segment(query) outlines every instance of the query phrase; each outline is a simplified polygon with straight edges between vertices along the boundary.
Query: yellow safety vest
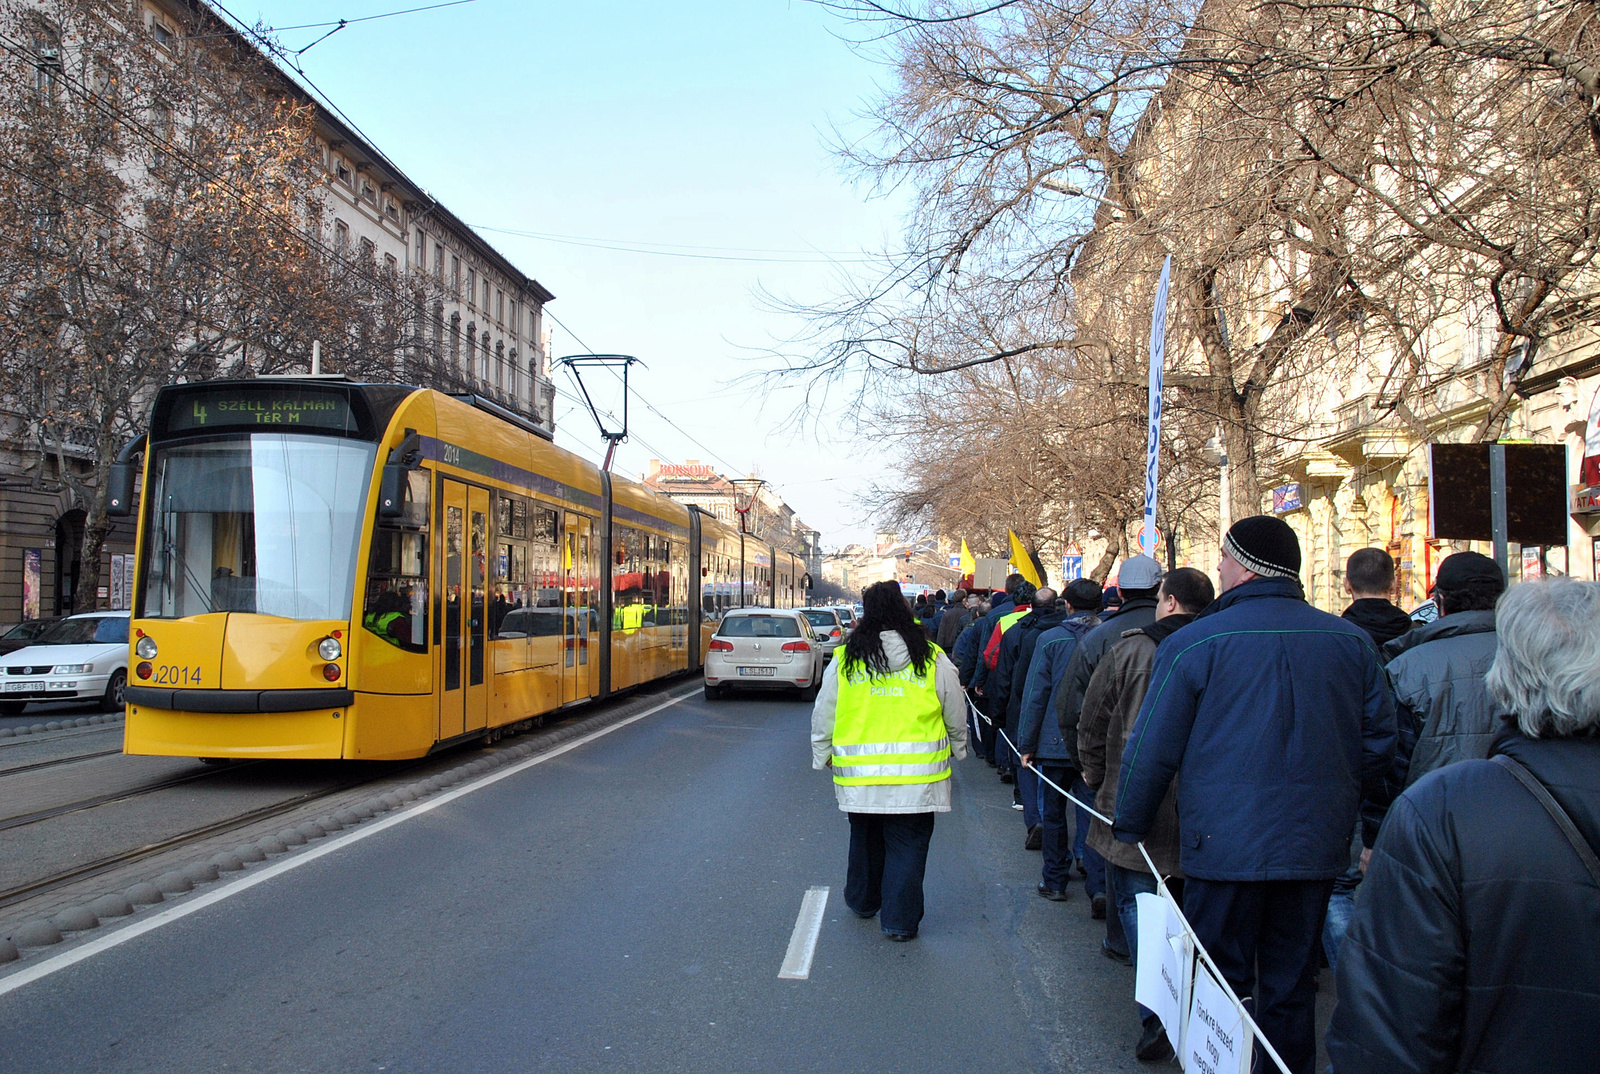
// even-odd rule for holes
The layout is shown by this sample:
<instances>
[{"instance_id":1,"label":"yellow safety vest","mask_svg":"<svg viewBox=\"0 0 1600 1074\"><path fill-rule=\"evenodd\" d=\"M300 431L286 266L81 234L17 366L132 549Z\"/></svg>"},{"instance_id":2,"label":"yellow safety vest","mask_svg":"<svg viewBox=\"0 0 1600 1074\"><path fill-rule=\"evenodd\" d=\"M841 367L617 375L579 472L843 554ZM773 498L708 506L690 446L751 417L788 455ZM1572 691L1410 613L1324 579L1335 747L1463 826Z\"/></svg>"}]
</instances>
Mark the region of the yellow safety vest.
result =
<instances>
[{"instance_id":1,"label":"yellow safety vest","mask_svg":"<svg viewBox=\"0 0 1600 1074\"><path fill-rule=\"evenodd\" d=\"M834 660L834 673L839 676L832 750L833 779L839 785L896 785L931 783L950 778L951 753L935 682L938 647L932 646L924 675L918 676L913 664L882 678L868 678L859 663L848 677L843 672L844 659Z\"/></svg>"}]
</instances>

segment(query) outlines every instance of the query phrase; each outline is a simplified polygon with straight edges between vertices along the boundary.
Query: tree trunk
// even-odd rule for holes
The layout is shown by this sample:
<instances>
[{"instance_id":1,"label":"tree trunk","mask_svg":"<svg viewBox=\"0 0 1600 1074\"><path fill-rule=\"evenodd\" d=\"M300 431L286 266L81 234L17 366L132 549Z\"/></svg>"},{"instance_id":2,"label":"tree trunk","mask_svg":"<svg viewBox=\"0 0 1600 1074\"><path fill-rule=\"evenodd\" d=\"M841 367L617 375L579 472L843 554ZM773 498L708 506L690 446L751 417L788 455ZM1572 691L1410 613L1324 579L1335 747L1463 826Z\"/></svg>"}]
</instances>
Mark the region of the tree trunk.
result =
<instances>
[{"instance_id":1,"label":"tree trunk","mask_svg":"<svg viewBox=\"0 0 1600 1074\"><path fill-rule=\"evenodd\" d=\"M1109 542L1107 548L1089 575L1091 580L1103 586L1119 556L1125 556L1127 550L1126 525L1118 526L1116 539Z\"/></svg>"},{"instance_id":2,"label":"tree trunk","mask_svg":"<svg viewBox=\"0 0 1600 1074\"><path fill-rule=\"evenodd\" d=\"M91 487L81 491L79 497L85 511L79 582L73 598L73 612L93 611L97 609L101 554L112 524L106 512L109 487L110 470L115 453L110 441L104 437L97 447Z\"/></svg>"},{"instance_id":3,"label":"tree trunk","mask_svg":"<svg viewBox=\"0 0 1600 1074\"><path fill-rule=\"evenodd\" d=\"M1219 410L1230 483L1230 516L1233 521L1260 513L1261 498L1256 439L1252 432L1253 403L1230 392L1224 394Z\"/></svg>"}]
</instances>

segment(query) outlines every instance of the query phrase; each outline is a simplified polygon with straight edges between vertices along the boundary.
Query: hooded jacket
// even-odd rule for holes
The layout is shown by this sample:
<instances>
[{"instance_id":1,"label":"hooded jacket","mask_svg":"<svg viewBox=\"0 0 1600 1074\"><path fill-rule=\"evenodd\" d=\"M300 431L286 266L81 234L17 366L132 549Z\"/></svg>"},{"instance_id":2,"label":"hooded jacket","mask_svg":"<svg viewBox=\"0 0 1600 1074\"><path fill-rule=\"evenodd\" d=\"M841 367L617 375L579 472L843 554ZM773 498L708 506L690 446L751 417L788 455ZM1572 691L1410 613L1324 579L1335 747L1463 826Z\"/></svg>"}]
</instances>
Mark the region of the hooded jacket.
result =
<instances>
[{"instance_id":1,"label":"hooded jacket","mask_svg":"<svg viewBox=\"0 0 1600 1074\"><path fill-rule=\"evenodd\" d=\"M1407 633L1415 624L1405 612L1385 598L1362 598L1353 601L1340 616L1367 631L1381 655L1383 647L1386 643Z\"/></svg>"},{"instance_id":2,"label":"hooded jacket","mask_svg":"<svg viewBox=\"0 0 1600 1074\"><path fill-rule=\"evenodd\" d=\"M1225 592L1193 622L1168 637L1156 652L1149 688L1121 760L1115 837L1129 843L1151 834L1169 785L1177 778L1182 868L1186 876L1215 881L1321 880L1335 878L1347 867L1350 841L1364 788L1381 794L1394 749L1394 715L1376 653L1367 634L1353 624L1307 605L1296 578L1255 578Z\"/></svg>"},{"instance_id":3,"label":"hooded jacket","mask_svg":"<svg viewBox=\"0 0 1600 1074\"><path fill-rule=\"evenodd\" d=\"M1016 736L1024 687L1040 636L1066 619L1066 612L1051 610L1045 611L1033 610L1015 623L1002 639L1000 655L994 671L990 674L986 690L995 703L997 713L1004 712L1007 735Z\"/></svg>"},{"instance_id":4,"label":"hooded jacket","mask_svg":"<svg viewBox=\"0 0 1600 1074\"><path fill-rule=\"evenodd\" d=\"M1150 626L1127 631L1098 664L1085 696L1078 729L1078 754L1085 783L1095 792L1095 810L1110 817L1115 815L1119 771L1124 748L1149 685L1151 670L1159 643L1195 618L1194 614L1175 614L1154 621ZM1150 832L1144 838L1145 849L1163 875L1180 875L1179 836L1175 788L1169 786ZM1087 843L1109 861L1124 868L1148 873L1149 869L1137 847L1117 841L1106 823L1092 817Z\"/></svg>"},{"instance_id":5,"label":"hooded jacket","mask_svg":"<svg viewBox=\"0 0 1600 1074\"><path fill-rule=\"evenodd\" d=\"M1142 597L1125 602L1115 611L1103 616L1101 624L1085 636L1078 645L1065 674L1064 687L1057 691L1055 712L1061 737L1071 754L1069 759L1074 767L1082 769L1077 757L1077 729L1084 696L1092 676L1099 662L1112 645L1119 641L1124 631L1146 627L1154 622L1157 602L1153 597Z\"/></svg>"},{"instance_id":6,"label":"hooded jacket","mask_svg":"<svg viewBox=\"0 0 1600 1074\"><path fill-rule=\"evenodd\" d=\"M946 778L933 783L894 785L834 785L839 808L844 812L897 814L950 811L952 779ZM966 698L958 681L955 667L943 653L935 649L935 690L941 704L953 762L967 758ZM825 673L812 715L813 769L826 771L832 752L838 693L838 673L844 662L842 649ZM903 669L912 663L904 641L896 631L883 631L880 636L891 673Z\"/></svg>"},{"instance_id":7,"label":"hooded jacket","mask_svg":"<svg viewBox=\"0 0 1600 1074\"><path fill-rule=\"evenodd\" d=\"M1439 769L1416 782L1396 801L1380 836L1338 959L1338 997L1325 1042L1336 1074L1394 1074L1398 1072L1509 1072L1536 1069L1543 1074L1573 1074L1595 1070L1600 1011L1600 894L1570 843L1533 795L1497 762L1468 760ZM1510 735L1493 747L1524 764L1564 809L1596 853L1600 853L1600 738L1530 739Z\"/></svg>"},{"instance_id":8,"label":"hooded jacket","mask_svg":"<svg viewBox=\"0 0 1600 1074\"><path fill-rule=\"evenodd\" d=\"M1064 621L1039 635L1023 689L1017 724L1017 744L1020 752L1033 754L1043 761L1069 762L1074 754L1061 737L1058 720L1054 719L1055 703L1065 681L1066 671L1081 639L1101 622L1099 617L1091 612L1074 610Z\"/></svg>"}]
</instances>

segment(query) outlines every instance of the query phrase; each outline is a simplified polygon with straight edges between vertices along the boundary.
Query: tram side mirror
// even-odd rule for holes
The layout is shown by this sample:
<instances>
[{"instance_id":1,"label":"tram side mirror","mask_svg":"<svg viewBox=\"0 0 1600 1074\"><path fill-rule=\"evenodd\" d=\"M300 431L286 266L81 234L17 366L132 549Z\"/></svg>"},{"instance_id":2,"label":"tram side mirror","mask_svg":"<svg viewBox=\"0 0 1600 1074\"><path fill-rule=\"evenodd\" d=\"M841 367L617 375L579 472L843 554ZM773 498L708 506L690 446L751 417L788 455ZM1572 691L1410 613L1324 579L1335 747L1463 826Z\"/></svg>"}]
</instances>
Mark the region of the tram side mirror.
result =
<instances>
[{"instance_id":1,"label":"tram side mirror","mask_svg":"<svg viewBox=\"0 0 1600 1074\"><path fill-rule=\"evenodd\" d=\"M404 513L403 495L406 482L407 467L399 463L388 463L381 469L378 512L381 517L390 518L401 517Z\"/></svg>"},{"instance_id":2,"label":"tram side mirror","mask_svg":"<svg viewBox=\"0 0 1600 1074\"><path fill-rule=\"evenodd\" d=\"M117 462L112 464L108 478L106 515L117 517L125 517L131 515L136 475L136 466L129 462Z\"/></svg>"}]
</instances>

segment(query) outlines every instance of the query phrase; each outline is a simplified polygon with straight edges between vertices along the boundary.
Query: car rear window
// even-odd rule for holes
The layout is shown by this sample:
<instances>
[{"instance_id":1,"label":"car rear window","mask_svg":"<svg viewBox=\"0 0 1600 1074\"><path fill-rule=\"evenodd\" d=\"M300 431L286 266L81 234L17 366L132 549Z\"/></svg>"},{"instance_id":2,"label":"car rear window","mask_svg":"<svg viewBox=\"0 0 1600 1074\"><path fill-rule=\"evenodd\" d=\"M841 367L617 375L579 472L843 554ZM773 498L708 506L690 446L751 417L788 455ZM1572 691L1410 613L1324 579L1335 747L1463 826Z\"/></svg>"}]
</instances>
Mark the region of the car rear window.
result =
<instances>
[{"instance_id":1,"label":"car rear window","mask_svg":"<svg viewBox=\"0 0 1600 1074\"><path fill-rule=\"evenodd\" d=\"M817 612L807 611L802 613L814 627L833 627L838 624L833 614L828 612Z\"/></svg>"},{"instance_id":2,"label":"car rear window","mask_svg":"<svg viewBox=\"0 0 1600 1074\"><path fill-rule=\"evenodd\" d=\"M747 615L749 616L731 616L724 619L717 632L718 637L800 637L799 623L791 617L782 616Z\"/></svg>"}]
</instances>

